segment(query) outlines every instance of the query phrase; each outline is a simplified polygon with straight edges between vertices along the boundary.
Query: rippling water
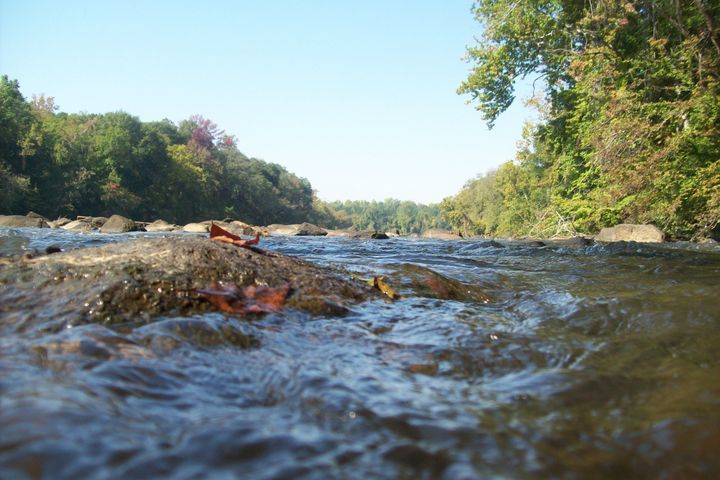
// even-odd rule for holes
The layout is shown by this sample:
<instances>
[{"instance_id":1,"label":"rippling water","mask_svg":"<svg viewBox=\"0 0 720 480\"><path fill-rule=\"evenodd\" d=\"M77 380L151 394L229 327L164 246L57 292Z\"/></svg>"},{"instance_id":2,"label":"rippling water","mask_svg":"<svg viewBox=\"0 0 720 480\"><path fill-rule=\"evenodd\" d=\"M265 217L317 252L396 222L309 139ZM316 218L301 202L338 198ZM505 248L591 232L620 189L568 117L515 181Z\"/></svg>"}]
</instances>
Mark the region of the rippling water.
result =
<instances>
[{"instance_id":1,"label":"rippling water","mask_svg":"<svg viewBox=\"0 0 720 480\"><path fill-rule=\"evenodd\" d=\"M501 247L486 241L360 241L343 239L271 238L262 246L361 276L384 275L404 297L396 301L373 300L356 306L344 317L314 317L290 310L253 320L219 314L166 318L132 329L115 330L101 325L84 325L53 334L19 333L0 327L0 478L414 478L558 477L563 478L718 478L720 472L720 252L716 247L622 244L573 248L511 244ZM111 236L76 234L46 230L5 230L0 233L0 254L16 253L53 244L66 249L146 236L142 234ZM440 296L430 282L440 281L451 294Z\"/></svg>"}]
</instances>

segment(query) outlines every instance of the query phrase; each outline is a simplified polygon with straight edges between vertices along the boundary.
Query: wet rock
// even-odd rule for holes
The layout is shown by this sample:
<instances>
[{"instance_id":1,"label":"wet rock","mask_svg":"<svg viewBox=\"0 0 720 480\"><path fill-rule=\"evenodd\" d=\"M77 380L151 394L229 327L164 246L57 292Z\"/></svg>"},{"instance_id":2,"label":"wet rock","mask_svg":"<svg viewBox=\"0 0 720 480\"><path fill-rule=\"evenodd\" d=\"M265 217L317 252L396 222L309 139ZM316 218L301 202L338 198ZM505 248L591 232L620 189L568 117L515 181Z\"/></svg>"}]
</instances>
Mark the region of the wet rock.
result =
<instances>
[{"instance_id":1,"label":"wet rock","mask_svg":"<svg viewBox=\"0 0 720 480\"><path fill-rule=\"evenodd\" d=\"M482 247L497 248L505 248L505 245L493 239L485 242L482 242L480 246Z\"/></svg>"},{"instance_id":2,"label":"wet rock","mask_svg":"<svg viewBox=\"0 0 720 480\"><path fill-rule=\"evenodd\" d=\"M94 230L93 226L90 222L82 220L76 220L68 223L59 228L66 230L82 232L88 232Z\"/></svg>"},{"instance_id":3,"label":"wet rock","mask_svg":"<svg viewBox=\"0 0 720 480\"><path fill-rule=\"evenodd\" d=\"M107 222L108 218L106 217L80 216L80 215L76 217L76 220L82 221L90 224L93 229L99 229Z\"/></svg>"},{"instance_id":4,"label":"wet rock","mask_svg":"<svg viewBox=\"0 0 720 480\"><path fill-rule=\"evenodd\" d=\"M124 233L136 230L137 229L136 225L134 221L125 217L118 215L112 215L103 225L100 230L101 233Z\"/></svg>"},{"instance_id":5,"label":"wet rock","mask_svg":"<svg viewBox=\"0 0 720 480\"><path fill-rule=\"evenodd\" d=\"M181 237L132 241L70 251L26 260L18 259L0 264L0 330L9 328L20 332L37 328L57 330L73 325L87 323L115 324L122 323L140 324L149 323L161 316L182 316L205 311L215 311L205 298L196 292L218 281L235 283L240 286L265 285L275 288L290 286L293 292L285 303L284 309L300 309L315 314L342 314L354 302L379 295L363 283L351 280L335 272L283 255L262 253L198 237Z\"/></svg>"},{"instance_id":6,"label":"wet rock","mask_svg":"<svg viewBox=\"0 0 720 480\"><path fill-rule=\"evenodd\" d=\"M493 239L489 240L481 240L467 243L461 247L460 247L459 251L466 252L471 252L480 249L502 249L506 248L505 245Z\"/></svg>"},{"instance_id":7,"label":"wet rock","mask_svg":"<svg viewBox=\"0 0 720 480\"><path fill-rule=\"evenodd\" d=\"M414 296L478 302L485 304L492 302L491 295L485 287L478 285L465 283L442 275L426 267L410 264L397 265L394 273L385 277L386 281L403 296Z\"/></svg>"},{"instance_id":8,"label":"wet rock","mask_svg":"<svg viewBox=\"0 0 720 480\"><path fill-rule=\"evenodd\" d=\"M49 227L55 229L60 228L67 224L71 222L71 220L65 217L61 217L57 219L57 220L49 222Z\"/></svg>"},{"instance_id":9,"label":"wet rock","mask_svg":"<svg viewBox=\"0 0 720 480\"><path fill-rule=\"evenodd\" d=\"M327 231L313 224L307 223L306 222L299 225L296 233L294 234L297 236L327 236Z\"/></svg>"},{"instance_id":10,"label":"wet rock","mask_svg":"<svg viewBox=\"0 0 720 480\"><path fill-rule=\"evenodd\" d=\"M351 232L350 237L356 239L367 239L378 240L389 239L388 235L383 232L372 230L367 230L365 231L357 231Z\"/></svg>"},{"instance_id":11,"label":"wet rock","mask_svg":"<svg viewBox=\"0 0 720 480\"><path fill-rule=\"evenodd\" d=\"M211 221L207 223L209 225L213 223L230 232L237 235L254 236L258 234L262 236L271 236L271 234L267 228L254 226L241 221L233 220L235 221ZM206 222L203 222L204 225Z\"/></svg>"},{"instance_id":12,"label":"wet rock","mask_svg":"<svg viewBox=\"0 0 720 480\"><path fill-rule=\"evenodd\" d=\"M463 238L450 230L437 229L430 229L422 232L422 238L444 240L459 240Z\"/></svg>"},{"instance_id":13,"label":"wet rock","mask_svg":"<svg viewBox=\"0 0 720 480\"><path fill-rule=\"evenodd\" d=\"M545 242L538 240L534 240L526 239L524 240L516 241L517 245L525 247L537 248L546 246Z\"/></svg>"},{"instance_id":14,"label":"wet rock","mask_svg":"<svg viewBox=\"0 0 720 480\"><path fill-rule=\"evenodd\" d=\"M326 230L327 232L327 237L351 237L354 233L358 233L357 232L353 230L342 229L339 229L335 230Z\"/></svg>"},{"instance_id":15,"label":"wet rock","mask_svg":"<svg viewBox=\"0 0 720 480\"><path fill-rule=\"evenodd\" d=\"M659 229L652 225L620 224L613 227L603 228L596 238L597 241L604 242L631 241L637 242L656 243L664 242L665 238L665 234Z\"/></svg>"},{"instance_id":16,"label":"wet rock","mask_svg":"<svg viewBox=\"0 0 720 480\"><path fill-rule=\"evenodd\" d=\"M49 228L48 223L42 218L18 215L0 215L0 227L29 228Z\"/></svg>"},{"instance_id":17,"label":"wet rock","mask_svg":"<svg viewBox=\"0 0 720 480\"><path fill-rule=\"evenodd\" d=\"M592 245L594 242L594 240L586 237L580 236L576 236L571 238L563 239L557 239L550 241L551 245L560 247L573 248L578 248Z\"/></svg>"},{"instance_id":18,"label":"wet rock","mask_svg":"<svg viewBox=\"0 0 720 480\"><path fill-rule=\"evenodd\" d=\"M159 219L145 225L145 231L150 232L166 232L173 231L177 228L176 226L165 221L166 220Z\"/></svg>"},{"instance_id":19,"label":"wet rock","mask_svg":"<svg viewBox=\"0 0 720 480\"><path fill-rule=\"evenodd\" d=\"M202 223L190 223L183 226L183 231L189 233L207 233L209 230L209 225Z\"/></svg>"},{"instance_id":20,"label":"wet rock","mask_svg":"<svg viewBox=\"0 0 720 480\"><path fill-rule=\"evenodd\" d=\"M274 224L267 226L267 228L271 235L290 236L325 236L328 234L327 230L321 228L315 225L308 223L304 223L300 224L292 224L290 225Z\"/></svg>"},{"instance_id":21,"label":"wet rock","mask_svg":"<svg viewBox=\"0 0 720 480\"><path fill-rule=\"evenodd\" d=\"M707 245L717 245L718 243L718 241L714 239L704 237L697 240L697 243Z\"/></svg>"}]
</instances>

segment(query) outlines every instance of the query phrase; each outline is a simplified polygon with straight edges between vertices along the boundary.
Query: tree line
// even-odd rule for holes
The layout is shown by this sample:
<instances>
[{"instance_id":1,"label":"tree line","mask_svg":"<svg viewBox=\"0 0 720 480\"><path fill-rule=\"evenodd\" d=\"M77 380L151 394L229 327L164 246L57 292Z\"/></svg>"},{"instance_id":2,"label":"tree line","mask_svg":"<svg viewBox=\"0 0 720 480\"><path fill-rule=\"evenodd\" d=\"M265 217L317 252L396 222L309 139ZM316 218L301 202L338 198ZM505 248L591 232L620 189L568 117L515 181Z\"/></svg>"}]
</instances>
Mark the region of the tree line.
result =
<instances>
[{"instance_id":1,"label":"tree line","mask_svg":"<svg viewBox=\"0 0 720 480\"><path fill-rule=\"evenodd\" d=\"M34 96L28 100L20 93L19 82L2 75L0 79L0 214L26 214L30 209L52 218L60 216L121 214L139 220L163 219L178 223L210 219L232 218L255 224L312 222L327 228L348 228L419 233L427 228L442 226L438 205L427 206L400 200L325 202L317 198L309 181L289 172L282 166L246 156L236 147L236 139L223 131L209 119L196 115L176 125L168 120L144 122L125 112L98 114L70 114L59 112L52 97Z\"/></svg>"},{"instance_id":2,"label":"tree line","mask_svg":"<svg viewBox=\"0 0 720 480\"><path fill-rule=\"evenodd\" d=\"M236 147L234 137L224 133L212 121L196 115L175 125L172 121L143 122L126 112L99 114L76 114L58 113L52 97L38 96L26 101L20 92L18 82L3 76L0 81L0 204L4 213L23 213L33 209L47 216L97 215L120 214L137 219L164 219L174 222L186 222L212 218L241 218L250 223L281 222L300 222L312 215L314 198L310 183L276 164L245 156Z\"/></svg>"},{"instance_id":3,"label":"tree line","mask_svg":"<svg viewBox=\"0 0 720 480\"><path fill-rule=\"evenodd\" d=\"M593 231L622 222L652 223L676 237L719 237L720 214L720 3L706 0L478 0L472 10L484 29L482 38L467 51L467 58L474 66L458 92L470 96L489 125L514 101L516 80L530 77L542 94L531 100L541 113L540 122L527 126L516 159L468 182L458 194L442 201L441 212L452 225L469 234L550 235Z\"/></svg>"},{"instance_id":4,"label":"tree line","mask_svg":"<svg viewBox=\"0 0 720 480\"><path fill-rule=\"evenodd\" d=\"M395 199L387 199L383 201L344 201L323 202L320 206L321 212L326 212L322 221L329 228L341 229L374 230L385 232L396 231L404 235L421 233L426 230L433 228L449 228L448 224L441 217L439 204L424 205L409 201L402 201Z\"/></svg>"}]
</instances>

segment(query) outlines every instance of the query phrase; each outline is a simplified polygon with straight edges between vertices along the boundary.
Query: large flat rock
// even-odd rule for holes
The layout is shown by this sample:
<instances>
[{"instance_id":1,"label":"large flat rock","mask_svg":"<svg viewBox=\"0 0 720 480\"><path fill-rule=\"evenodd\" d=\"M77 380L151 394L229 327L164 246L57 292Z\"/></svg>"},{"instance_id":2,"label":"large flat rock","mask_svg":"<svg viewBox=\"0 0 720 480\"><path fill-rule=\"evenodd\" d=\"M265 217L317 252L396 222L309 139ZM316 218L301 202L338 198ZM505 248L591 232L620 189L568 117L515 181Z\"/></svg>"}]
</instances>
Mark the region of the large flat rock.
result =
<instances>
[{"instance_id":1,"label":"large flat rock","mask_svg":"<svg viewBox=\"0 0 720 480\"><path fill-rule=\"evenodd\" d=\"M8 215L0 215L0 227L30 228L49 228L48 224L43 218L34 216Z\"/></svg>"},{"instance_id":2,"label":"large flat rock","mask_svg":"<svg viewBox=\"0 0 720 480\"><path fill-rule=\"evenodd\" d=\"M204 238L183 237L132 241L70 251L29 259L0 259L0 330L62 329L74 324L91 323L113 324L124 323L148 323L163 315L186 315L215 309L195 290L209 287L215 282L229 282L242 286L257 285L277 288L289 286L293 292L286 301L285 308L302 310L315 314L343 314L347 306L375 294L368 286L350 279L346 276L291 257L272 253L261 253Z\"/></svg>"},{"instance_id":3,"label":"large flat rock","mask_svg":"<svg viewBox=\"0 0 720 480\"><path fill-rule=\"evenodd\" d=\"M663 232L653 225L625 224L620 224L613 227L603 228L600 233L596 236L595 240L602 242L632 241L636 242L655 243L659 243L664 242L665 236Z\"/></svg>"}]
</instances>

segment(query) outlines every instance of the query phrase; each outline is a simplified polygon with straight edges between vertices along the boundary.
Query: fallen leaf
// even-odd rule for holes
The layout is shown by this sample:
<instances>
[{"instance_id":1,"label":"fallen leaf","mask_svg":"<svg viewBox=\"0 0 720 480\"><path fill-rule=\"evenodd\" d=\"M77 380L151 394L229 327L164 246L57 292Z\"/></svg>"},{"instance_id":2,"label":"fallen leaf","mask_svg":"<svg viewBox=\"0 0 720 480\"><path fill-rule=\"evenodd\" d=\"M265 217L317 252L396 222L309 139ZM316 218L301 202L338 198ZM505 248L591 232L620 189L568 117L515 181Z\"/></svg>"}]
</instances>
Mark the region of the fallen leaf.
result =
<instances>
[{"instance_id":1,"label":"fallen leaf","mask_svg":"<svg viewBox=\"0 0 720 480\"><path fill-rule=\"evenodd\" d=\"M268 313L278 311L283 305L291 290L288 285L278 288L251 285L242 288L232 283L216 282L211 287L195 291L203 296L212 304L222 311L230 313L246 314L251 313Z\"/></svg>"},{"instance_id":2,"label":"fallen leaf","mask_svg":"<svg viewBox=\"0 0 720 480\"><path fill-rule=\"evenodd\" d=\"M248 240L243 238L228 231L213 223L211 223L210 232L210 239L213 240L232 244L243 247L257 245L260 240L260 234L256 233L255 239Z\"/></svg>"},{"instance_id":3,"label":"fallen leaf","mask_svg":"<svg viewBox=\"0 0 720 480\"><path fill-rule=\"evenodd\" d=\"M385 280L384 275L379 277L374 277L370 280L368 280L368 284L373 287L376 288L392 300L400 298L400 296Z\"/></svg>"}]
</instances>

